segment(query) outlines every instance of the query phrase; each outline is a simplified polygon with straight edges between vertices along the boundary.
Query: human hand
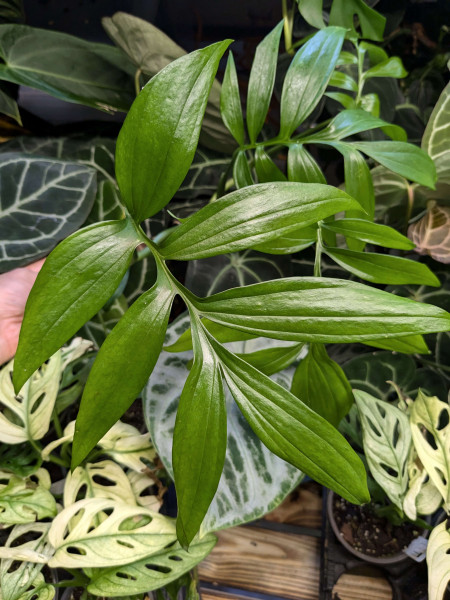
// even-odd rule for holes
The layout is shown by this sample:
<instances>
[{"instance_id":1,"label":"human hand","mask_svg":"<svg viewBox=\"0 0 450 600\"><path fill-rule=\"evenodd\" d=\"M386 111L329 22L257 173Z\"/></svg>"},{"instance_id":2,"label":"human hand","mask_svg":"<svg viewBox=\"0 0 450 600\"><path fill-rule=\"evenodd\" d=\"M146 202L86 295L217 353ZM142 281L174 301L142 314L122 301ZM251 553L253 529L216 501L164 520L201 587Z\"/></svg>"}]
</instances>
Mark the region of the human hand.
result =
<instances>
[{"instance_id":1,"label":"human hand","mask_svg":"<svg viewBox=\"0 0 450 600\"><path fill-rule=\"evenodd\" d=\"M17 349L19 334L23 318L27 298L45 259L43 259L24 267L18 268L0 275L0 365L9 360L13 357Z\"/></svg>"}]
</instances>

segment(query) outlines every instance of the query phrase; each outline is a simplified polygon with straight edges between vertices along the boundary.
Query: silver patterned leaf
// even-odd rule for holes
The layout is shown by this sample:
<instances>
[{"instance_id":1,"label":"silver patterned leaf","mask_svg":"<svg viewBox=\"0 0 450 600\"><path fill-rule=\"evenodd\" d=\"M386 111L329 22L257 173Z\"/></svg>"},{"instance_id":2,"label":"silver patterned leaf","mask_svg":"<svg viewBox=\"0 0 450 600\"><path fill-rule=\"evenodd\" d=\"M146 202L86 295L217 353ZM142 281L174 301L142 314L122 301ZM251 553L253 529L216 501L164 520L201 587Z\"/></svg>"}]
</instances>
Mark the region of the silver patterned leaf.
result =
<instances>
[{"instance_id":1,"label":"silver patterned leaf","mask_svg":"<svg viewBox=\"0 0 450 600\"><path fill-rule=\"evenodd\" d=\"M302 478L301 472L271 453L262 443L250 428L230 394L227 394L227 412L228 440L225 464L217 492L202 524L202 534L237 525L259 518L277 506ZM188 373L187 364L192 359L192 351L175 354L162 353L143 394L144 402L144 414L157 452L171 476L173 475L171 459L173 432L179 398ZM184 314L168 327L166 344L173 344L189 325L189 318ZM270 345L280 345L279 341L259 339L245 342L245 349L240 342L235 351L254 351ZM273 377L278 383L289 389L294 369L291 368Z\"/></svg>"}]
</instances>

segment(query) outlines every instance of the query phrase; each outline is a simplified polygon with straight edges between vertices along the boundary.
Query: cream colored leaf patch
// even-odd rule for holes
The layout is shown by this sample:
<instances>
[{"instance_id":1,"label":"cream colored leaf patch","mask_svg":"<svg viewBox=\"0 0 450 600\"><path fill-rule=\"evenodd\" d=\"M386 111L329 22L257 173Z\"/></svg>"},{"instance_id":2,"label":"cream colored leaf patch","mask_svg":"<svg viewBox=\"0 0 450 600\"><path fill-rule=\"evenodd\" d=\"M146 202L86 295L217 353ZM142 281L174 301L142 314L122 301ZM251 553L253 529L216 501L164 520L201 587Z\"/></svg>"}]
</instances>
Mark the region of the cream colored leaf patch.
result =
<instances>
[{"instance_id":1,"label":"cream colored leaf patch","mask_svg":"<svg viewBox=\"0 0 450 600\"><path fill-rule=\"evenodd\" d=\"M403 510L408 518L415 521L419 515L433 514L440 506L442 502L442 497L439 491L434 484L418 457L414 447L411 450L408 466L408 476L409 478L408 489L403 502Z\"/></svg>"},{"instance_id":2,"label":"cream colored leaf patch","mask_svg":"<svg viewBox=\"0 0 450 600\"><path fill-rule=\"evenodd\" d=\"M428 582L428 600L443 600L450 578L450 533L447 527L447 520L446 520L435 527L431 533L427 548Z\"/></svg>"},{"instance_id":3,"label":"cream colored leaf patch","mask_svg":"<svg viewBox=\"0 0 450 600\"><path fill-rule=\"evenodd\" d=\"M135 471L131 471L127 474L135 498L138 504L145 507L150 510L158 512L162 504L162 500L157 495L150 493L149 489L156 484L146 473L139 473Z\"/></svg>"},{"instance_id":4,"label":"cream colored leaf patch","mask_svg":"<svg viewBox=\"0 0 450 600\"><path fill-rule=\"evenodd\" d=\"M4 471L0 471L0 523L6 525L29 523L56 515L57 510L55 500L53 496L50 492L50 477L47 471L40 469L35 473L25 478L19 477L11 473Z\"/></svg>"},{"instance_id":5,"label":"cream colored leaf patch","mask_svg":"<svg viewBox=\"0 0 450 600\"><path fill-rule=\"evenodd\" d=\"M424 217L409 227L408 232L408 236L416 245L415 251L421 254L429 255L434 259L442 263L446 264L450 263L450 207L446 206L440 206L433 202Z\"/></svg>"}]
</instances>

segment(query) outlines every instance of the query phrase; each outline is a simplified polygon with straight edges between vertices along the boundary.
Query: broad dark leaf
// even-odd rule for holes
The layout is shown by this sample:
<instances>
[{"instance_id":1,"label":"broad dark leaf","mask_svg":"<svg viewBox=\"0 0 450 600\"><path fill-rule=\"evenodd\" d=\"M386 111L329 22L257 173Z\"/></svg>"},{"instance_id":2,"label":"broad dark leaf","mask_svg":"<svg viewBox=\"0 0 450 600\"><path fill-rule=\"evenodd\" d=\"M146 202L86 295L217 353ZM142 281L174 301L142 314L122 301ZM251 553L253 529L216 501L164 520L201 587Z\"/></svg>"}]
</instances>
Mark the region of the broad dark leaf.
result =
<instances>
[{"instance_id":1,"label":"broad dark leaf","mask_svg":"<svg viewBox=\"0 0 450 600\"><path fill-rule=\"evenodd\" d=\"M244 144L245 137L244 126L238 81L237 76L236 69L232 52L230 51L224 76L221 94L220 108L223 121L240 146Z\"/></svg>"},{"instance_id":2,"label":"broad dark leaf","mask_svg":"<svg viewBox=\"0 0 450 600\"><path fill-rule=\"evenodd\" d=\"M155 214L169 202L186 176L195 153L207 100L219 61L231 41L224 41L181 57L160 71L143 89L133 104L121 129L116 148L116 175L123 198L134 219L139 222Z\"/></svg>"},{"instance_id":3,"label":"broad dark leaf","mask_svg":"<svg viewBox=\"0 0 450 600\"><path fill-rule=\"evenodd\" d=\"M129 220L102 223L91 226L77 232L62 242L47 259L28 298L15 361L14 380L15 389L19 391L22 386L38 367L54 353L90 319L97 313L112 295L118 286L130 264L134 250L140 241L134 226Z\"/></svg>"},{"instance_id":4,"label":"broad dark leaf","mask_svg":"<svg viewBox=\"0 0 450 600\"><path fill-rule=\"evenodd\" d=\"M0 273L32 262L49 253L57 243L79 228L88 216L94 201L96 188L95 171L85 166L54 159L42 159L15 153L0 154Z\"/></svg>"},{"instance_id":5,"label":"broad dark leaf","mask_svg":"<svg viewBox=\"0 0 450 600\"><path fill-rule=\"evenodd\" d=\"M85 387L76 422L72 456L72 468L78 466L101 438L120 418L142 391L156 363L162 348L173 298L175 294L169 283L162 278L153 288L141 296L130 308L109 335L98 353ZM139 349L138 354L130 350Z\"/></svg>"},{"instance_id":6,"label":"broad dark leaf","mask_svg":"<svg viewBox=\"0 0 450 600\"><path fill-rule=\"evenodd\" d=\"M25 14L23 4L23 0L0 0L0 23L20 23L24 22L25 18Z\"/></svg>"},{"instance_id":7,"label":"broad dark leaf","mask_svg":"<svg viewBox=\"0 0 450 600\"><path fill-rule=\"evenodd\" d=\"M182 223L160 246L163 256L168 259L190 260L229 252L233 252L263 243L289 233L300 227L305 227L343 210L349 210L359 207L358 203L348 195L334 187L317 184L306 184L290 182L280 182L268 184L259 184L233 192L206 206Z\"/></svg>"}]
</instances>

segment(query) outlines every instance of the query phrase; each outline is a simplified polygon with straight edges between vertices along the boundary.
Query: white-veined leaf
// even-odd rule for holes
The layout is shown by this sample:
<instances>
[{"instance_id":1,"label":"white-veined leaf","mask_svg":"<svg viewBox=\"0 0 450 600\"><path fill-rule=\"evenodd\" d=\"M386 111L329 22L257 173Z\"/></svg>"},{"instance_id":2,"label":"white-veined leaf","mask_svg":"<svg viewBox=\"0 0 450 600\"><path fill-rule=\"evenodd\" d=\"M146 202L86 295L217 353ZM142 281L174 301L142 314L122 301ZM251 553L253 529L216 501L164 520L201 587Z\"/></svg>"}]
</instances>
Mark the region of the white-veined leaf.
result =
<instances>
[{"instance_id":1,"label":"white-veined leaf","mask_svg":"<svg viewBox=\"0 0 450 600\"><path fill-rule=\"evenodd\" d=\"M54 516L57 512L55 499L50 492L50 477L48 473L45 469L39 469L33 474L26 478L22 478L5 471L0 471L0 523L4 525L23 524Z\"/></svg>"},{"instance_id":2,"label":"white-veined leaf","mask_svg":"<svg viewBox=\"0 0 450 600\"><path fill-rule=\"evenodd\" d=\"M442 497L439 491L434 484L418 457L414 447L411 450L408 466L408 489L405 495L403 503L403 510L407 517L413 521L417 520L417 515L432 514L438 509L442 502Z\"/></svg>"},{"instance_id":3,"label":"white-veined leaf","mask_svg":"<svg viewBox=\"0 0 450 600\"><path fill-rule=\"evenodd\" d=\"M151 487L155 485L155 482L145 473L139 473L135 471L131 471L127 474L136 502L140 505L150 510L158 512L162 504L162 500L156 495L151 493L147 493Z\"/></svg>"},{"instance_id":4,"label":"white-veined leaf","mask_svg":"<svg viewBox=\"0 0 450 600\"><path fill-rule=\"evenodd\" d=\"M447 519L435 527L431 533L428 543L426 557L428 568L428 600L443 600L450 578L450 533L448 529L448 522Z\"/></svg>"}]
</instances>

